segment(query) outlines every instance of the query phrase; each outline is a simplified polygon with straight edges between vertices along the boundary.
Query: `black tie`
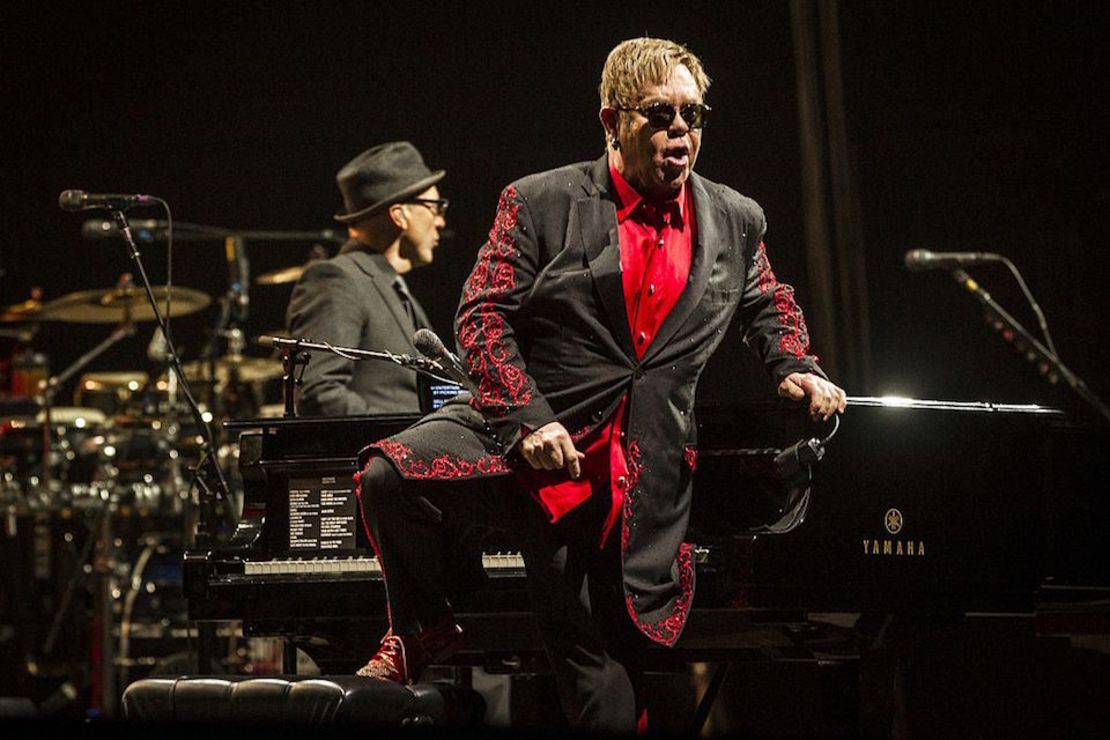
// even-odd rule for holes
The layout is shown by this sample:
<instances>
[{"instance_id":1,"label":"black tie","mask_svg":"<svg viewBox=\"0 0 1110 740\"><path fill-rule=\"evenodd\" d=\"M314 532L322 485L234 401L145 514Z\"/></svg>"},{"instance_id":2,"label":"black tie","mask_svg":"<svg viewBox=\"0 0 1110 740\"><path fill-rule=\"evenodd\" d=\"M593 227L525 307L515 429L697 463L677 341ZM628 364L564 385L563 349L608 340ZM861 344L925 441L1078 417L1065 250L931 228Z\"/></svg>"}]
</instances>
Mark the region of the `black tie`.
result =
<instances>
[{"instance_id":1,"label":"black tie","mask_svg":"<svg viewBox=\"0 0 1110 740\"><path fill-rule=\"evenodd\" d=\"M411 322L410 332L415 332L416 329L420 327L420 323L417 318L413 299L402 277L399 274L393 284L406 314Z\"/></svg>"}]
</instances>

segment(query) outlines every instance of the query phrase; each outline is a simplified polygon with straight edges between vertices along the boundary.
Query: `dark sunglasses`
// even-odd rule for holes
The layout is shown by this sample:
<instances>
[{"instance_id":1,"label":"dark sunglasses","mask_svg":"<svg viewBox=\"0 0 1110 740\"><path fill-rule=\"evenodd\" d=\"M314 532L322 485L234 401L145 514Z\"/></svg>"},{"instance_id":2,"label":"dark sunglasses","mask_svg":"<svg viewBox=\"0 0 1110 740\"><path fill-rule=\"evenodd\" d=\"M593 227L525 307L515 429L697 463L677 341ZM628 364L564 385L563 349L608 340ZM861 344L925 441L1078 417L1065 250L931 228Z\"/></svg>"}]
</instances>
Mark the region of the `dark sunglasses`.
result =
<instances>
[{"instance_id":1,"label":"dark sunglasses","mask_svg":"<svg viewBox=\"0 0 1110 740\"><path fill-rule=\"evenodd\" d=\"M449 205L449 199L445 198L434 199L420 198L414 198L405 202L423 205L427 207L437 216L443 216Z\"/></svg>"},{"instance_id":2,"label":"dark sunglasses","mask_svg":"<svg viewBox=\"0 0 1110 740\"><path fill-rule=\"evenodd\" d=\"M676 110L690 129L699 129L704 127L711 109L708 105L697 103L689 103L678 106L664 102L658 102L642 107L617 107L618 111L636 111L646 118L650 127L657 130L669 128L674 120Z\"/></svg>"}]
</instances>

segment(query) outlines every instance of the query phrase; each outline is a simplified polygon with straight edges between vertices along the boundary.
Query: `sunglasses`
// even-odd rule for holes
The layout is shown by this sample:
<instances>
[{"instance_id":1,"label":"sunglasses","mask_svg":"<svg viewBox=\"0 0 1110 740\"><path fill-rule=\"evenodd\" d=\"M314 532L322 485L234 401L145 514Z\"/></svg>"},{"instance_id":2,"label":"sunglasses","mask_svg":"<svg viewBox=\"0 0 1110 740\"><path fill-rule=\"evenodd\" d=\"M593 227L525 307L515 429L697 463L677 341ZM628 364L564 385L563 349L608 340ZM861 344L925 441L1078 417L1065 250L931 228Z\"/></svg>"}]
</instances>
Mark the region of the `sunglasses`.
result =
<instances>
[{"instance_id":1,"label":"sunglasses","mask_svg":"<svg viewBox=\"0 0 1110 740\"><path fill-rule=\"evenodd\" d=\"M689 103L678 106L664 102L658 102L642 107L617 107L617 111L636 111L646 118L650 127L657 130L669 128L674 120L676 110L690 129L699 129L704 127L711 109L708 105L697 103Z\"/></svg>"},{"instance_id":2,"label":"sunglasses","mask_svg":"<svg viewBox=\"0 0 1110 740\"><path fill-rule=\"evenodd\" d=\"M443 216L449 205L449 199L445 198L434 199L420 198L414 198L405 202L423 205L429 208L435 216Z\"/></svg>"}]
</instances>

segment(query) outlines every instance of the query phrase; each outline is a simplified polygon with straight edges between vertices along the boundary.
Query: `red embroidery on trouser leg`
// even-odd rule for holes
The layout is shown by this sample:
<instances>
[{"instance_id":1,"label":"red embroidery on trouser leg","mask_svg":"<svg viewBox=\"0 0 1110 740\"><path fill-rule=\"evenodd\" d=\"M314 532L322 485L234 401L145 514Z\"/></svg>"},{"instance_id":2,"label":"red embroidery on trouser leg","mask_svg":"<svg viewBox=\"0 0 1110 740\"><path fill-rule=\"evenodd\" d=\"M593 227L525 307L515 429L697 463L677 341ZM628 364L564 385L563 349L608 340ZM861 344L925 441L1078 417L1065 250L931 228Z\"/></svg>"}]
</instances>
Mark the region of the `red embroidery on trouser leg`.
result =
<instances>
[{"instance_id":1,"label":"red embroidery on trouser leg","mask_svg":"<svg viewBox=\"0 0 1110 740\"><path fill-rule=\"evenodd\" d=\"M678 584L681 592L675 603L670 615L655 624L644 624L635 609L633 596L626 593L626 608L631 617L644 634L654 641L669 647L676 642L684 626L693 592L693 569L692 546L688 543L684 543L680 546L677 560L679 575Z\"/></svg>"}]
</instances>

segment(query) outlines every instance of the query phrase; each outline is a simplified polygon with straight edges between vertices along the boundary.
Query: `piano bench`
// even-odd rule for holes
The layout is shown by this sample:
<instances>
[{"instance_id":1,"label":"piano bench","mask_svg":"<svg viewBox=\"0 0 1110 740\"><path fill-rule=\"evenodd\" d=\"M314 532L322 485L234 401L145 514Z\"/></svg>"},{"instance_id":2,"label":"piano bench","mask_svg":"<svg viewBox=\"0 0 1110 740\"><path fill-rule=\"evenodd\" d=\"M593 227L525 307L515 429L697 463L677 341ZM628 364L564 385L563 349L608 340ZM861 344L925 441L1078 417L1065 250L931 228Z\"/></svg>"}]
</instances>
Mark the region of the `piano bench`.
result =
<instances>
[{"instance_id":1,"label":"piano bench","mask_svg":"<svg viewBox=\"0 0 1110 740\"><path fill-rule=\"evenodd\" d=\"M374 724L390 726L475 726L483 721L486 703L477 691L444 682L426 683L404 686L377 679L352 676L324 676L300 678L293 676L214 676L155 677L138 680L128 686L122 697L123 716L127 720L156 723L187 722L209 724L265 723L270 724Z\"/></svg>"}]
</instances>

